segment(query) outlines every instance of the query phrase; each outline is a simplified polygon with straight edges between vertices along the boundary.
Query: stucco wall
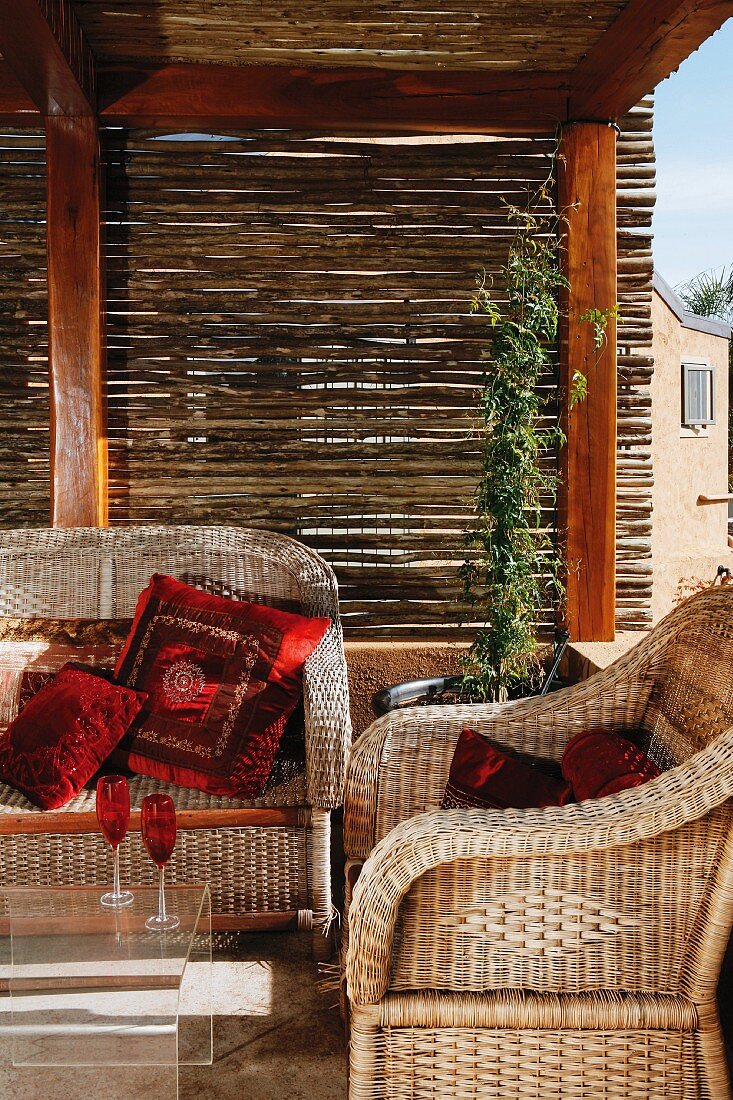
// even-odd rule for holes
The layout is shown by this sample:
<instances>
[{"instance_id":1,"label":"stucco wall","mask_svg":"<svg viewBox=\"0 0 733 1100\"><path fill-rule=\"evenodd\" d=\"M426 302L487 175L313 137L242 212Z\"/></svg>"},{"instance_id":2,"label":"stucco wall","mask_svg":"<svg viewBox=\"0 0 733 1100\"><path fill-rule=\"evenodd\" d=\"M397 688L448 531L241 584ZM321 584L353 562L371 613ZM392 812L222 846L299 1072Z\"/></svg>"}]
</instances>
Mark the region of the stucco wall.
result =
<instances>
[{"instance_id":1,"label":"stucco wall","mask_svg":"<svg viewBox=\"0 0 733 1100\"><path fill-rule=\"evenodd\" d=\"M726 503L702 506L697 504L697 496L727 493L728 343L724 338L685 327L656 291L652 303L654 334L653 353L655 364L651 390L653 415L652 434L652 452L654 471L652 546L654 569L652 611L655 623L671 609L681 579L693 577L712 580L718 564L733 565L733 556L727 544L727 507ZM715 425L695 431L681 427L681 363L685 356L708 359L715 367Z\"/></svg>"},{"instance_id":2,"label":"stucco wall","mask_svg":"<svg viewBox=\"0 0 733 1100\"><path fill-rule=\"evenodd\" d=\"M459 673L461 656L466 652L467 644L446 642L369 642L347 641L345 647L349 678L351 716L355 734L363 732L374 719L371 707L372 696L384 687L409 680L441 675L453 675Z\"/></svg>"}]
</instances>

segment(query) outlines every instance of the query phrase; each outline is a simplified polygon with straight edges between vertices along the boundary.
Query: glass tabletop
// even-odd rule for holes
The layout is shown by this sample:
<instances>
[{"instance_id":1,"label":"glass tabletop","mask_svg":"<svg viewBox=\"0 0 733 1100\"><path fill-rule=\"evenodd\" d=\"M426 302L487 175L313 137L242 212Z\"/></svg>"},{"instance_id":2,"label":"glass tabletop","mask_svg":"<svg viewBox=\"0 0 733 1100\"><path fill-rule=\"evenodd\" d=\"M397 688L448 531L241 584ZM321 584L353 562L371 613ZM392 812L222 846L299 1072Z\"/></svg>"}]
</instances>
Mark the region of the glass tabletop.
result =
<instances>
[{"instance_id":1,"label":"glass tabletop","mask_svg":"<svg viewBox=\"0 0 733 1100\"><path fill-rule=\"evenodd\" d=\"M211 966L211 924L209 891L207 886L170 886L167 891L168 909L180 918L180 926L172 931L148 931L144 922L157 908L157 887L133 887L134 903L121 911L101 908L99 887L12 888L3 891L11 951L8 981L13 1062L16 1066L152 1065L209 1064L212 1058L209 987Z\"/></svg>"}]
</instances>

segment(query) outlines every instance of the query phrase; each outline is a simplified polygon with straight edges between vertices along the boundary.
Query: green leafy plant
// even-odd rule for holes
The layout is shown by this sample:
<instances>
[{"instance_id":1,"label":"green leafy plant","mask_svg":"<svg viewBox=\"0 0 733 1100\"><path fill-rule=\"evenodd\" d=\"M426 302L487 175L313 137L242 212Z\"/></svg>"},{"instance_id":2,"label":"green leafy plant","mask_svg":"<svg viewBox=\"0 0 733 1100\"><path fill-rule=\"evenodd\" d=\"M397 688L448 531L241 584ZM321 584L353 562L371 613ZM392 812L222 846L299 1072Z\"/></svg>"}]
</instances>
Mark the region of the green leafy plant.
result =
<instances>
[{"instance_id":1,"label":"green leafy plant","mask_svg":"<svg viewBox=\"0 0 733 1100\"><path fill-rule=\"evenodd\" d=\"M553 371L548 349L556 342L559 319L558 292L569 284L559 270L556 218L511 207L508 212L517 229L500 279L504 293L500 298L485 274L479 277L471 305L472 311L485 313L491 326L490 366L481 395L483 423L482 473L476 493L477 521L466 537L467 557L460 570L466 601L483 612L486 620L471 645L465 666L473 687L483 698L504 699L515 681L535 681L538 675L536 618L548 588L560 599L563 593L561 566L552 531L544 522L542 508L557 497L558 475L551 457L565 442L559 423L542 430L538 423L546 409L537 384Z\"/></svg>"},{"instance_id":2,"label":"green leafy plant","mask_svg":"<svg viewBox=\"0 0 733 1100\"><path fill-rule=\"evenodd\" d=\"M586 322L592 326L594 334L594 342L597 359L607 342L607 331L609 322L613 319L620 320L619 305L616 303L610 307L602 310L594 307L584 312L579 318L579 322ZM585 399L587 395L588 382L587 375L575 369L571 381L569 399L569 406L571 410L577 404Z\"/></svg>"},{"instance_id":3,"label":"green leafy plant","mask_svg":"<svg viewBox=\"0 0 733 1100\"><path fill-rule=\"evenodd\" d=\"M594 341L596 350L601 350L607 342L607 330L610 320L620 318L620 313L618 303L604 310L599 309L594 307L584 312L579 318L580 322L586 322L593 326L594 333Z\"/></svg>"},{"instance_id":4,"label":"green leafy plant","mask_svg":"<svg viewBox=\"0 0 733 1100\"><path fill-rule=\"evenodd\" d=\"M679 294L688 310L698 316L713 317L729 323L733 323L733 266L729 269L724 267L718 270L705 271L695 276L686 283L677 288Z\"/></svg>"}]
</instances>

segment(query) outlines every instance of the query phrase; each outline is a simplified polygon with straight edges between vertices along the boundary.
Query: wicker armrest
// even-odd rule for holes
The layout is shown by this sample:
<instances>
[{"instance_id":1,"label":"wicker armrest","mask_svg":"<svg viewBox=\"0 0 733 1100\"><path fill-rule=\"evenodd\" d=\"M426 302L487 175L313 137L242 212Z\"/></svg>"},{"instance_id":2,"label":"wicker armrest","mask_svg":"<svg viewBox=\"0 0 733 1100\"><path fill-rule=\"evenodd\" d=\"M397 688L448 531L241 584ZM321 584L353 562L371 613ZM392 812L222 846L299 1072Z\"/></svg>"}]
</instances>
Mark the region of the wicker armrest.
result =
<instances>
[{"instance_id":1,"label":"wicker armrest","mask_svg":"<svg viewBox=\"0 0 733 1100\"><path fill-rule=\"evenodd\" d=\"M702 991L684 987L690 954L723 953L730 920L725 918L726 898L715 895L715 883L733 859L733 843L729 840L733 778L733 731L729 731L695 758L642 787L607 798L545 810L427 812L400 824L375 847L355 886L349 914L350 939L346 967L349 995L354 1004L376 1004L389 988L409 988L427 984L434 988L458 987L441 969L440 954L452 955L447 965L458 969L463 981L477 959L478 976L491 971L498 940L503 954L501 977L469 982L469 988L537 988L573 992L595 983L607 988L634 982L670 989L674 982L690 996ZM721 918L705 943L688 944L693 913L707 905L720 908ZM473 876L481 906L466 915L456 895L468 896L464 876ZM474 939L456 950L455 929L477 915L482 925L473 929ZM558 951L572 957L567 984L551 956ZM537 949L537 940L549 930L555 940ZM395 927L402 908L401 934L395 941ZM649 960L641 957L654 944Z\"/></svg>"},{"instance_id":2,"label":"wicker armrest","mask_svg":"<svg viewBox=\"0 0 733 1100\"><path fill-rule=\"evenodd\" d=\"M306 734L306 767L308 795L311 804L322 809L332 809L342 804L346 766L352 738L347 672L340 626L336 624L331 627L321 643L306 663L303 680Z\"/></svg>"},{"instance_id":3,"label":"wicker armrest","mask_svg":"<svg viewBox=\"0 0 733 1100\"><path fill-rule=\"evenodd\" d=\"M376 843L402 820L440 805L454 749L461 729L467 726L511 748L558 761L567 742L578 731L594 726L623 731L639 724L652 683L640 675L638 661L627 659L582 683L552 694L503 704L416 707L392 712L375 722L354 744L346 780L344 828L345 851L351 860L365 859Z\"/></svg>"}]
</instances>

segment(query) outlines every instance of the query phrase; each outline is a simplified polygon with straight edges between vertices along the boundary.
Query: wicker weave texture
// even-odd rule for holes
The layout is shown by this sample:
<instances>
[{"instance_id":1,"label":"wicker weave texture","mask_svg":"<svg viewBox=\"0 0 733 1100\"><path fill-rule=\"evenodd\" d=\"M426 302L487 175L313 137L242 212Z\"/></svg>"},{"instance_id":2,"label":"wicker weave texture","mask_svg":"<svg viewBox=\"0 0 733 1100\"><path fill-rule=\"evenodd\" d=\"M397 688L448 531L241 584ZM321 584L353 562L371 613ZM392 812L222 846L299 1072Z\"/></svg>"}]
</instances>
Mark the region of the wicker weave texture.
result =
<instances>
[{"instance_id":1,"label":"wicker weave texture","mask_svg":"<svg viewBox=\"0 0 733 1100\"><path fill-rule=\"evenodd\" d=\"M252 600L331 619L332 626L304 669L305 768L286 773L255 800L224 799L142 777L130 781L133 809L154 789L171 793L179 810L202 812L260 807L297 809L297 824L255 827L182 828L170 870L175 882L210 882L214 914L222 915L298 913L299 927L327 928L331 917L330 856L330 809L341 803L346 760L351 740L347 679L335 577L315 552L285 536L233 528L153 528L0 531L0 614L27 617L70 618L123 618L133 615L138 595L155 571L171 574L217 594ZM108 851L99 834L74 831L62 834L24 833L24 824L40 814L18 792L0 785L0 814L19 817L17 835L3 837L0 846L0 882L14 885L103 884L109 880ZM121 848L121 873L130 882L152 882L153 868L135 834ZM70 815L94 810L94 793L85 790L64 809Z\"/></svg>"},{"instance_id":2,"label":"wicker weave texture","mask_svg":"<svg viewBox=\"0 0 733 1100\"><path fill-rule=\"evenodd\" d=\"M345 808L346 849L353 866L366 859L350 900L346 975L353 1021L351 1098L545 1096L731 1097L714 994L733 918L733 592L716 588L686 601L614 667L554 696L495 707L417 708L380 719L356 744L348 775ZM570 735L588 727L644 731L647 750L667 771L638 789L561 808L495 811L436 811L457 737L465 724L505 744L558 759Z\"/></svg>"},{"instance_id":3,"label":"wicker weave texture","mask_svg":"<svg viewBox=\"0 0 733 1100\"><path fill-rule=\"evenodd\" d=\"M554 1096L569 1100L722 1100L730 1095L725 1079L708 1074L699 1036L691 1030L637 1030L595 1031L585 1028L559 1030L520 1028L361 1028L356 1014L352 1029L350 1100L497 1100L502 1097L533 1100Z\"/></svg>"},{"instance_id":4,"label":"wicker weave texture","mask_svg":"<svg viewBox=\"0 0 733 1100\"><path fill-rule=\"evenodd\" d=\"M414 708L392 712L375 722L355 743L349 765L344 818L346 854L353 859L365 859L376 843L403 819L440 805L455 745L464 725L518 750L559 760L566 743L578 731L595 727L618 731L645 730L647 751L661 767L669 768L684 760L716 736L733 726L733 593L727 588L716 588L692 598L671 613L619 661L584 682L546 697L537 697L500 706L494 704Z\"/></svg>"},{"instance_id":5,"label":"wicker weave texture","mask_svg":"<svg viewBox=\"0 0 733 1100\"><path fill-rule=\"evenodd\" d=\"M309 800L313 805L331 809L342 801L344 767L351 737L346 670L338 608L338 590L332 570L315 552L287 536L231 527L139 527L119 529L28 530L0 532L0 615L66 618L121 618L133 615L138 596L155 571L170 574L222 595L280 605L300 607L306 615L331 617L332 627L305 666L304 695L306 710L306 760Z\"/></svg>"},{"instance_id":6,"label":"wicker weave texture","mask_svg":"<svg viewBox=\"0 0 733 1100\"><path fill-rule=\"evenodd\" d=\"M201 830L178 830L174 854L168 867L171 881L177 883L209 882L212 893L212 910L218 914L272 913L311 909L308 870L307 834L304 828L221 828ZM0 849L0 881L15 886L41 886L58 883L70 886L103 885L111 881L111 850L97 832L4 837ZM157 872L142 844L139 833L131 833L120 849L120 871L126 883L155 885Z\"/></svg>"}]
</instances>

